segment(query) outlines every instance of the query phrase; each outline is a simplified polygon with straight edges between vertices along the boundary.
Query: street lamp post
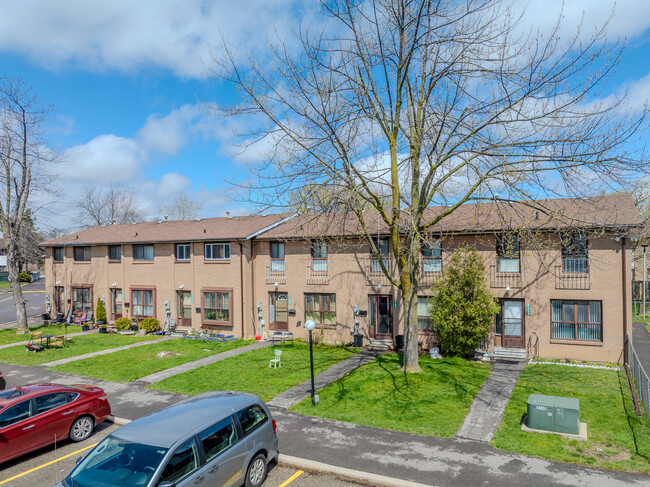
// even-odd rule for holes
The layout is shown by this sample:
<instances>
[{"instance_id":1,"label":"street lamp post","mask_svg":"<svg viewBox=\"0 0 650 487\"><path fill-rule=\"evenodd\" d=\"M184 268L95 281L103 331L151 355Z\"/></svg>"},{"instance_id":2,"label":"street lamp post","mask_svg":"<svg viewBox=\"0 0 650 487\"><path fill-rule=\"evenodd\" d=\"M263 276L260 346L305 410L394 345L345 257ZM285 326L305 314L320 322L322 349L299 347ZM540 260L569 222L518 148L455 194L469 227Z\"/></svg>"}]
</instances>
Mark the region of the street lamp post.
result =
<instances>
[{"instance_id":1,"label":"street lamp post","mask_svg":"<svg viewBox=\"0 0 650 487\"><path fill-rule=\"evenodd\" d=\"M311 395L312 405L316 405L315 386L314 376L313 353L313 349L312 332L315 327L315 322L312 320L307 320L305 323L305 327L309 332L310 361L311 375Z\"/></svg>"}]
</instances>

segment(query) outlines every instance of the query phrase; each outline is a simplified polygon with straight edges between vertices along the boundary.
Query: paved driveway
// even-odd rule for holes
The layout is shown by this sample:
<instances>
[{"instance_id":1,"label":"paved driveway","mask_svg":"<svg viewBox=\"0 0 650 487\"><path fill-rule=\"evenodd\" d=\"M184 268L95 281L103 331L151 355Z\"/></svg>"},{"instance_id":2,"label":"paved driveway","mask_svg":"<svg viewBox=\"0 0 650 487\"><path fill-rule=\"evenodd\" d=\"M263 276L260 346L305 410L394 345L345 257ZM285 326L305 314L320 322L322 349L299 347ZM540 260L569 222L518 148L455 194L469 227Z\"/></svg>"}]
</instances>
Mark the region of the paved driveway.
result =
<instances>
[{"instance_id":1,"label":"paved driveway","mask_svg":"<svg viewBox=\"0 0 650 487\"><path fill-rule=\"evenodd\" d=\"M634 322L633 325L633 346L646 373L650 375L650 333L646 328L646 323Z\"/></svg>"}]
</instances>

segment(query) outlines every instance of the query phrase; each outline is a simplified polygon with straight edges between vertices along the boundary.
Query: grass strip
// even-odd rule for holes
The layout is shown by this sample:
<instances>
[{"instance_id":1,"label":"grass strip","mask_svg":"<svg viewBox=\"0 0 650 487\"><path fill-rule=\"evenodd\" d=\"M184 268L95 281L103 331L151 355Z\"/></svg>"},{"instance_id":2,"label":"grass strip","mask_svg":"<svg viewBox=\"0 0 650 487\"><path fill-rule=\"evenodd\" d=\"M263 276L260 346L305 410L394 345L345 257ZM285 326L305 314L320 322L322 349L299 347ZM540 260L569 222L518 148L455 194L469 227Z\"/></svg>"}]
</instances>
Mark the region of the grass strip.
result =
<instances>
[{"instance_id":1,"label":"grass strip","mask_svg":"<svg viewBox=\"0 0 650 487\"><path fill-rule=\"evenodd\" d=\"M526 367L520 377L504 414L503 420L491 444L497 448L513 452L555 460L615 470L650 473L650 430L646 415L639 417L634 414L631 392L623 372L551 365L535 365ZM525 414L527 401L530 394L543 394L578 398L580 402L580 421L588 424L588 440L582 442L554 435L522 432L520 428Z\"/></svg>"},{"instance_id":2,"label":"grass strip","mask_svg":"<svg viewBox=\"0 0 650 487\"><path fill-rule=\"evenodd\" d=\"M27 351L24 345L8 348L0 350L0 362L3 362L26 366L37 365L62 359L102 350L119 347L142 341L151 340L160 337L154 336L148 336L142 337L133 335L129 336L114 334L98 334L94 333L83 336L77 336L65 346L60 348L50 348L37 352Z\"/></svg>"},{"instance_id":3,"label":"grass strip","mask_svg":"<svg viewBox=\"0 0 650 487\"><path fill-rule=\"evenodd\" d=\"M282 350L281 367L269 369L269 360L274 357L274 347L259 349L181 374L150 385L151 389L194 395L211 390L231 390L251 393L259 396L265 401L310 378L309 346L303 342L296 340L294 346L277 347ZM314 369L316 374L355 354L360 350L328 345L315 345L314 350Z\"/></svg>"},{"instance_id":4,"label":"grass strip","mask_svg":"<svg viewBox=\"0 0 650 487\"><path fill-rule=\"evenodd\" d=\"M81 326L71 325L67 325L67 331L64 324L53 324L49 325L30 326L30 332L42 332L43 335L61 335L65 333L67 334L81 332ZM29 333L23 334L16 334L16 327L12 328L9 328L0 330L0 345L27 341L31 338Z\"/></svg>"},{"instance_id":5,"label":"grass strip","mask_svg":"<svg viewBox=\"0 0 650 487\"><path fill-rule=\"evenodd\" d=\"M320 402L314 407L308 398L289 410L294 412L363 425L439 437L449 437L454 435L461 425L478 391L492 369L487 364L467 361L460 358L431 359L424 356L420 358L421 373L405 373L402 369L402 355L386 354L350 373L319 392Z\"/></svg>"},{"instance_id":6,"label":"grass strip","mask_svg":"<svg viewBox=\"0 0 650 487\"><path fill-rule=\"evenodd\" d=\"M126 382L135 380L148 375L212 355L250 344L250 341L242 340L231 342L187 340L178 338L144 347L138 347L60 365L50 368L57 371L82 375L117 382ZM156 356L162 352L171 352L171 355L160 358Z\"/></svg>"}]
</instances>

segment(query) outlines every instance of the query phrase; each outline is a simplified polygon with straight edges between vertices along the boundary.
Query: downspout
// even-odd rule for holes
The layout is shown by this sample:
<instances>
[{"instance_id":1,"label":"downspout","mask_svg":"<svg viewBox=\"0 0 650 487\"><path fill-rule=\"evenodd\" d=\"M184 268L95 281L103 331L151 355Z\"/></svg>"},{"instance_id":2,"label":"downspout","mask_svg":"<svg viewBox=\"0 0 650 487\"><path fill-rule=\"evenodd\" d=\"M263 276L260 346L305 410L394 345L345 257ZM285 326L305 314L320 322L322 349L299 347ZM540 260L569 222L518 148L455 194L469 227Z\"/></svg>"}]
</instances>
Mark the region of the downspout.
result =
<instances>
[{"instance_id":1,"label":"downspout","mask_svg":"<svg viewBox=\"0 0 650 487\"><path fill-rule=\"evenodd\" d=\"M628 328L627 317L628 308L627 301L627 281L626 268L627 264L626 257L626 252L625 237L622 237L622 282L623 298L622 302L623 316L623 326L624 364L628 363L628 351L627 342L628 335L627 328Z\"/></svg>"},{"instance_id":2,"label":"downspout","mask_svg":"<svg viewBox=\"0 0 650 487\"><path fill-rule=\"evenodd\" d=\"M244 257L243 246L241 241L239 241L240 253L240 279L241 313L241 336L243 340L245 337L245 317L244 312L245 308L244 301L244 293L243 270L243 261Z\"/></svg>"},{"instance_id":3,"label":"downspout","mask_svg":"<svg viewBox=\"0 0 650 487\"><path fill-rule=\"evenodd\" d=\"M251 279L251 311L253 318L253 330L254 334L259 333L259 322L258 325L257 332L255 330L255 315L256 317L255 308L255 276L254 267L255 263L254 256L254 250L255 240L250 238L250 257Z\"/></svg>"}]
</instances>

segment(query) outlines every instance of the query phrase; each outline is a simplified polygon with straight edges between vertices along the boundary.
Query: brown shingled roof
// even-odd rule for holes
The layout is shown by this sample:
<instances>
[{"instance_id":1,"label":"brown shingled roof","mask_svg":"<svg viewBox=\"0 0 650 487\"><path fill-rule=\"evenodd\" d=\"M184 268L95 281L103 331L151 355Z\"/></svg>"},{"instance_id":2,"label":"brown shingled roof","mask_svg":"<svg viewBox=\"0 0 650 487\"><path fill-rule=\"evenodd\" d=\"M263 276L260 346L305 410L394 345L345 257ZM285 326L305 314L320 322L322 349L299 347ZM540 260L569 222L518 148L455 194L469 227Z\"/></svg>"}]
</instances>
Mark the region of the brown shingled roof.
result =
<instances>
[{"instance_id":1,"label":"brown shingled roof","mask_svg":"<svg viewBox=\"0 0 650 487\"><path fill-rule=\"evenodd\" d=\"M579 199L564 199L542 200L527 202L507 202L501 200L497 202L466 204L461 206L430 229L434 233L482 233L521 228L532 228L540 230L572 227L593 228L625 228L642 226L642 220L630 194L621 194ZM355 215L349 214L304 215L292 219L260 235L260 239L274 239L349 236L362 235L361 227ZM388 228L375 211L366 211L364 214L367 227L371 234L388 234ZM447 207L428 207L424 213L424 221L430 221L436 216L447 210ZM408 217L404 213L404 221Z\"/></svg>"},{"instance_id":2,"label":"brown shingled roof","mask_svg":"<svg viewBox=\"0 0 650 487\"><path fill-rule=\"evenodd\" d=\"M263 229L278 223L292 215L288 213L263 216L250 216L209 218L198 220L189 220L139 223L101 226L94 227L62 237L41 243L41 247L49 247L61 245L88 245L132 243L166 242L244 239Z\"/></svg>"}]
</instances>

